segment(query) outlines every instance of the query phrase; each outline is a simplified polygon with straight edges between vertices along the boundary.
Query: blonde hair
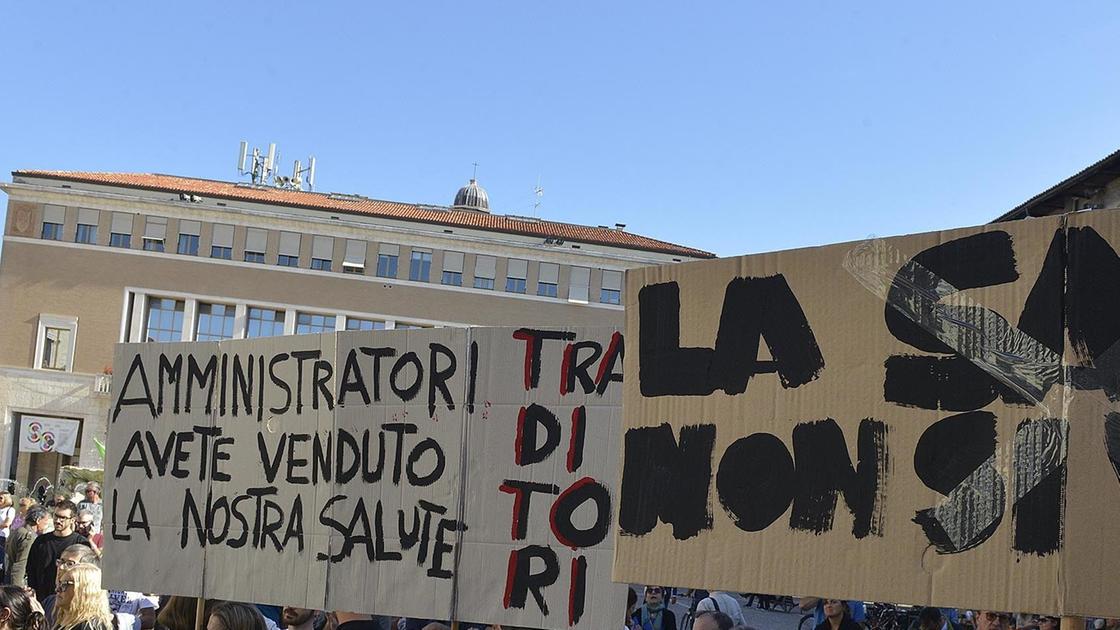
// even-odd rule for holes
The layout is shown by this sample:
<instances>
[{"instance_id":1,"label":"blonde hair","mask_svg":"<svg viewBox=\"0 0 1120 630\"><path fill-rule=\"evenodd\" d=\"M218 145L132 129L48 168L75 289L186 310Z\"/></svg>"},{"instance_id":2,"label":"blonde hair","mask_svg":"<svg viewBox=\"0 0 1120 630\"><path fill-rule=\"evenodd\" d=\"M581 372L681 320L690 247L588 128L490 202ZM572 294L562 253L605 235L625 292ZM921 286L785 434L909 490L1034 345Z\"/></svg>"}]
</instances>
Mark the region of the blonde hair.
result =
<instances>
[{"instance_id":1,"label":"blonde hair","mask_svg":"<svg viewBox=\"0 0 1120 630\"><path fill-rule=\"evenodd\" d=\"M68 630L84 622L89 622L95 626L99 625L107 629L112 628L113 615L110 611L107 592L101 588L101 570L93 564L81 563L61 571L59 582L69 580L73 582L73 593L68 606L63 606L60 598L56 600L55 608L56 628L60 630Z\"/></svg>"}]
</instances>

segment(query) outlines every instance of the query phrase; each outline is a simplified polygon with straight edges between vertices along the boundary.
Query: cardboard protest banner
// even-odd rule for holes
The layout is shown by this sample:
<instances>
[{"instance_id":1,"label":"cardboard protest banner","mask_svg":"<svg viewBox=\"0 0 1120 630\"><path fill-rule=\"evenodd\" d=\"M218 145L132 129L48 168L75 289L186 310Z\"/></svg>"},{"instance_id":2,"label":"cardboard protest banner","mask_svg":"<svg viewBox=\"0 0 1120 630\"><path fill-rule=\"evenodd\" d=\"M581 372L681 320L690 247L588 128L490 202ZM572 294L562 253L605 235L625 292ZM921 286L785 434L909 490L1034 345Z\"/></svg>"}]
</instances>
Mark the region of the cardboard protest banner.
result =
<instances>
[{"instance_id":1,"label":"cardboard protest banner","mask_svg":"<svg viewBox=\"0 0 1120 630\"><path fill-rule=\"evenodd\" d=\"M200 343L119 345L114 369L123 376L114 398L107 448L105 583L112 588L430 619L458 619L505 623L528 618L539 628L590 628L621 615L626 591L609 583L613 538L609 536L621 394L621 335L613 329L448 329L356 332ZM510 494L506 481L538 483L576 491L556 496ZM539 563L550 561L566 571L540 574ZM518 522L531 536L510 537ZM549 540L550 523L559 523L559 535Z\"/></svg>"},{"instance_id":2,"label":"cardboard protest banner","mask_svg":"<svg viewBox=\"0 0 1120 630\"><path fill-rule=\"evenodd\" d=\"M1120 216L1097 212L632 271L627 280L627 332L638 348L628 358L614 579L746 592L799 594L976 609L1120 616L1120 582L1109 577L1120 555L1120 417L1113 409L1120 393L1116 343L1120 336Z\"/></svg>"}]
</instances>

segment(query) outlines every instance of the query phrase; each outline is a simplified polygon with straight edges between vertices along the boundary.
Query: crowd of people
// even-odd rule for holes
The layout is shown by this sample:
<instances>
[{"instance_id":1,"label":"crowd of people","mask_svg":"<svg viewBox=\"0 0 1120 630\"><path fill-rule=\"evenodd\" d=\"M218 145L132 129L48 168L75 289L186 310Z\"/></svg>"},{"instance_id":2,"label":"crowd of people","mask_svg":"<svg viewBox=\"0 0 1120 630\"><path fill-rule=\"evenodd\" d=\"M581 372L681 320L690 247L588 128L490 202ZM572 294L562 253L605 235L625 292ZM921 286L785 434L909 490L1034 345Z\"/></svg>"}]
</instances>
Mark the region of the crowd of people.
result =
<instances>
[{"instance_id":1,"label":"crowd of people","mask_svg":"<svg viewBox=\"0 0 1120 630\"><path fill-rule=\"evenodd\" d=\"M195 630L199 608L207 630L450 630L450 621L385 617L345 612L329 612L207 599L201 604L194 598L103 589L100 565L103 557L101 487L93 481L85 485L83 499L77 502L62 494L41 505L28 496L13 502L12 494L0 491L0 553L3 583L0 587L0 630ZM635 587L630 587L622 630L752 630L743 609L756 599L764 610L777 600L792 603L792 599L750 594L744 602L736 593L690 590L688 612L679 619L669 604L676 602L676 589L649 584L643 588L641 604ZM906 630L1058 630L1058 618L1014 615L998 612L923 608L910 622ZM814 630L864 630L875 627L863 602L802 596L797 603L804 614L813 616ZM1089 621L1089 630L1120 630L1120 620ZM459 630L502 630L496 625L458 624Z\"/></svg>"},{"instance_id":2,"label":"crowd of people","mask_svg":"<svg viewBox=\"0 0 1120 630\"><path fill-rule=\"evenodd\" d=\"M1059 630L1060 619L1052 616L1023 614L1016 615L995 611L975 611L928 607L911 609L907 614L898 614L898 607L886 606L891 612L891 619L875 619L873 614L878 606L859 601L850 601L817 597L799 597L795 606L806 618L812 618L808 627L817 630L874 630L881 628L910 630ZM644 599L639 606L637 590L631 586L623 630L766 630L751 626L744 612L757 599L762 610L770 610L773 602L786 600L793 603L793 598L753 594L737 594L720 591L678 589L647 584L642 590ZM1120 619L1088 619L1084 630L1120 630ZM684 619L680 619L670 606L679 591L688 602Z\"/></svg>"}]
</instances>

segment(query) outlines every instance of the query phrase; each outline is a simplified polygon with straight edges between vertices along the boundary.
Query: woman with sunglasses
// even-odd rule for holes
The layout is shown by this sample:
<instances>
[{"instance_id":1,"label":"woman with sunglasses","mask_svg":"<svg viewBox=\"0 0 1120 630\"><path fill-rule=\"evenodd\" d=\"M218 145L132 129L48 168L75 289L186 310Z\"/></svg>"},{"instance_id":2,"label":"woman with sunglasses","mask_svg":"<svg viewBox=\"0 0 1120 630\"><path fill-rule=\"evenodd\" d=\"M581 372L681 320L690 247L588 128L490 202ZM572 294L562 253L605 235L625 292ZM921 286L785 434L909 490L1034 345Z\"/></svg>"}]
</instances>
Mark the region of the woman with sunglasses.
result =
<instances>
[{"instance_id":1,"label":"woman with sunglasses","mask_svg":"<svg viewBox=\"0 0 1120 630\"><path fill-rule=\"evenodd\" d=\"M56 590L57 595L54 606L55 630L115 630L115 617L110 610L107 592L101 588L101 570L93 564L81 563L60 570L60 574Z\"/></svg>"},{"instance_id":2,"label":"woman with sunglasses","mask_svg":"<svg viewBox=\"0 0 1120 630\"><path fill-rule=\"evenodd\" d=\"M45 630L45 619L41 607L28 588L8 585L0 588L0 630Z\"/></svg>"}]
</instances>

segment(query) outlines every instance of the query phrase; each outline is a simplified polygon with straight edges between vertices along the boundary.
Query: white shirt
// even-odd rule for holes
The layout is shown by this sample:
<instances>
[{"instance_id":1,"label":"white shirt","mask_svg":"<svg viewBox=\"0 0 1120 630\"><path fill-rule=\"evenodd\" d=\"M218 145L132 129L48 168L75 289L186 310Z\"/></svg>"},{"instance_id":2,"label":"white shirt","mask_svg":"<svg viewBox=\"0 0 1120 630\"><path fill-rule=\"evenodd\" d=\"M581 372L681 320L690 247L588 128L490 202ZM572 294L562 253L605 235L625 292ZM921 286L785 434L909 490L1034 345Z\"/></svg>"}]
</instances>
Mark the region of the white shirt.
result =
<instances>
[{"instance_id":1,"label":"white shirt","mask_svg":"<svg viewBox=\"0 0 1120 630\"><path fill-rule=\"evenodd\" d=\"M701 600L697 605L697 612L704 611L718 611L728 615L732 620L734 625L748 625L739 601L733 596L725 592L717 591L712 591L708 597Z\"/></svg>"},{"instance_id":2,"label":"white shirt","mask_svg":"<svg viewBox=\"0 0 1120 630\"><path fill-rule=\"evenodd\" d=\"M5 508L0 508L0 522L7 521L9 522L9 526L7 527L0 528L0 537L7 537L10 532L10 523L15 518L16 512L14 507L9 506Z\"/></svg>"}]
</instances>

